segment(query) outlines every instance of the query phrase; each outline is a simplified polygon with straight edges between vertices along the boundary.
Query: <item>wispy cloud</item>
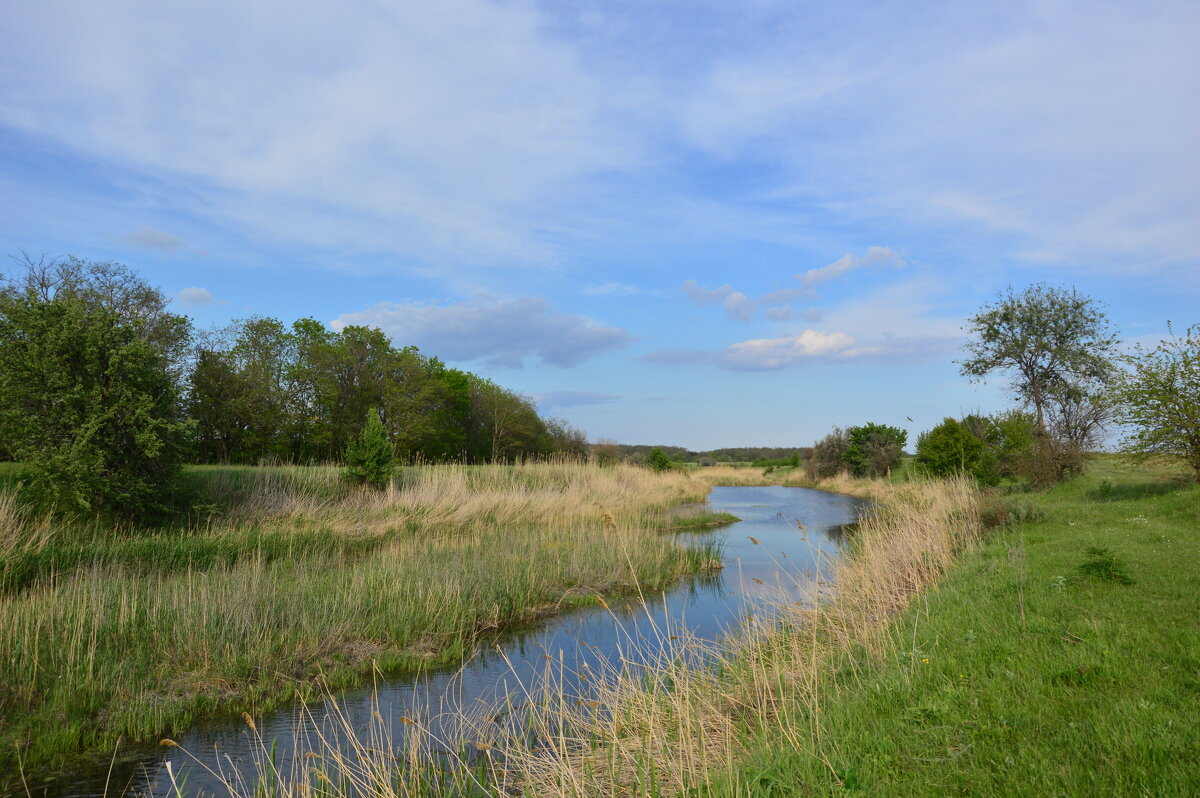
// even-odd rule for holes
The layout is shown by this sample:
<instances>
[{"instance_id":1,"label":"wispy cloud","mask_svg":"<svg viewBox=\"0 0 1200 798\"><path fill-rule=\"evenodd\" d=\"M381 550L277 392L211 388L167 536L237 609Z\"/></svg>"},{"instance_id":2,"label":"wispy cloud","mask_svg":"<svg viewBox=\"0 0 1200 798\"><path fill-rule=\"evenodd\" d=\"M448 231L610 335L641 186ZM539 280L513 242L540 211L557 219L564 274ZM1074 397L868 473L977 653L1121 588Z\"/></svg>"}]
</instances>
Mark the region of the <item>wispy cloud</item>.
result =
<instances>
[{"instance_id":1,"label":"wispy cloud","mask_svg":"<svg viewBox=\"0 0 1200 798\"><path fill-rule=\"evenodd\" d=\"M681 284L681 291L698 306L720 304L729 318L749 322L760 308L767 308L766 316L774 320L787 320L796 315L790 305L797 299L816 296L815 288L857 269L878 264L890 264L898 268L907 264L892 248L871 245L863 256L858 256L848 253L827 266L811 269L795 276L800 283L800 288L781 288L753 298L727 284L714 288L707 288L690 279ZM820 312L811 308L800 315L806 321L819 320Z\"/></svg>"},{"instance_id":2,"label":"wispy cloud","mask_svg":"<svg viewBox=\"0 0 1200 798\"><path fill-rule=\"evenodd\" d=\"M415 345L428 354L455 361L482 360L491 365L520 369L530 357L552 366L569 368L604 353L626 347L634 339L625 329L604 325L588 318L556 311L543 299L527 298L496 302L475 301L441 305L415 302L382 302L362 311L342 314L330 325L339 330L348 325L378 326L400 345Z\"/></svg>"},{"instance_id":3,"label":"wispy cloud","mask_svg":"<svg viewBox=\"0 0 1200 798\"><path fill-rule=\"evenodd\" d=\"M829 264L823 267L811 269L797 275L796 279L800 281L803 291L809 295L814 294L816 286L829 282L850 272L867 266L879 264L890 264L897 267L905 266L904 260L889 247L870 246L864 255L858 256L848 253Z\"/></svg>"},{"instance_id":4,"label":"wispy cloud","mask_svg":"<svg viewBox=\"0 0 1200 798\"><path fill-rule=\"evenodd\" d=\"M189 244L183 239L173 234L155 229L149 226L145 226L139 230L128 233L122 238L123 243L133 246L158 250L169 253L174 253L189 248Z\"/></svg>"},{"instance_id":5,"label":"wispy cloud","mask_svg":"<svg viewBox=\"0 0 1200 798\"><path fill-rule=\"evenodd\" d=\"M548 410L559 407L571 407L594 404L606 404L621 401L622 395L583 391L549 391L545 392L536 392L531 395L541 410Z\"/></svg>"},{"instance_id":6,"label":"wispy cloud","mask_svg":"<svg viewBox=\"0 0 1200 798\"><path fill-rule=\"evenodd\" d=\"M579 292L585 296L600 297L623 297L636 296L646 293L639 286L616 282L608 282L596 284L589 284Z\"/></svg>"}]
</instances>

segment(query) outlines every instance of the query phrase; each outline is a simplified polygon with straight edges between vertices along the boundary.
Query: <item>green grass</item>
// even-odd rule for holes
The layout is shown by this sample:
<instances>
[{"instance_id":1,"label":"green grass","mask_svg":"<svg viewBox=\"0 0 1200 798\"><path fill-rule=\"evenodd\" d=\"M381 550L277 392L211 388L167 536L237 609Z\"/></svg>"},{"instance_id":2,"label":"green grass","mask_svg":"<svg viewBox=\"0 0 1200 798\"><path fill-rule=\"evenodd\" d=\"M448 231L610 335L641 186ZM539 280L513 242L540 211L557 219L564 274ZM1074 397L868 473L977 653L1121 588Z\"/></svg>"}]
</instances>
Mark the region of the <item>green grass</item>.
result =
<instances>
[{"instance_id":1,"label":"green grass","mask_svg":"<svg viewBox=\"0 0 1200 798\"><path fill-rule=\"evenodd\" d=\"M1015 523L993 533L978 550L967 553L931 593L918 597L894 630L892 653L880 660L852 650L820 681L817 702L799 702L790 709L787 734L776 728L758 732L733 773L707 792L714 795L761 796L843 793L870 795L1200 795L1200 578L1200 487L1182 484L1166 473L1134 472L1110 457L1095 462L1087 475L1045 493L1020 496Z\"/></svg>"}]
</instances>

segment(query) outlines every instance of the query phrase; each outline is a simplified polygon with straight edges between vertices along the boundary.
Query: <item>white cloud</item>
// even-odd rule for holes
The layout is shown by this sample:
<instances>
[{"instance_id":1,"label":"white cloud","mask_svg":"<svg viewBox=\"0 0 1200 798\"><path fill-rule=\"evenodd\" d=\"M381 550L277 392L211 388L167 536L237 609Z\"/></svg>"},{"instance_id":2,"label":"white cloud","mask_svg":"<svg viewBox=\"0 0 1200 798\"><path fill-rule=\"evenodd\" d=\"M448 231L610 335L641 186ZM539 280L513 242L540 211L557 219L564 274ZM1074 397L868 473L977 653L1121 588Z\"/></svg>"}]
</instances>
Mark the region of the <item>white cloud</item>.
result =
<instances>
[{"instance_id":1,"label":"white cloud","mask_svg":"<svg viewBox=\"0 0 1200 798\"><path fill-rule=\"evenodd\" d=\"M209 305L215 301L214 296L205 288L192 286L185 288L178 292L178 299L181 305L186 308L197 307Z\"/></svg>"},{"instance_id":2,"label":"white cloud","mask_svg":"<svg viewBox=\"0 0 1200 798\"><path fill-rule=\"evenodd\" d=\"M565 368L572 367L600 354L625 347L634 339L622 328L603 325L585 317L557 312L544 300L527 298L497 302L476 301L442 305L413 302L382 302L363 311L343 314L330 324L338 331L348 325L377 326L400 345L415 345L428 354L455 361L482 360L492 365L520 369L528 358L536 358L542 363Z\"/></svg>"},{"instance_id":3,"label":"white cloud","mask_svg":"<svg viewBox=\"0 0 1200 798\"><path fill-rule=\"evenodd\" d=\"M720 354L719 362L727 368L742 370L756 370L777 369L816 357L842 357L851 356L854 339L841 332L825 333L814 330L806 330L797 335L770 339L756 339L736 343Z\"/></svg>"},{"instance_id":4,"label":"white cloud","mask_svg":"<svg viewBox=\"0 0 1200 798\"><path fill-rule=\"evenodd\" d=\"M157 230L149 226L145 226L139 230L127 234L121 239L124 243L134 246L159 250L169 253L173 253L189 247L187 242L181 238L173 234Z\"/></svg>"},{"instance_id":5,"label":"white cloud","mask_svg":"<svg viewBox=\"0 0 1200 798\"><path fill-rule=\"evenodd\" d=\"M805 292L811 292L816 286L833 280L854 270L875 264L890 263L898 267L905 265L904 260L888 247L870 246L862 257L847 253L827 266L811 269L796 276Z\"/></svg>"}]
</instances>

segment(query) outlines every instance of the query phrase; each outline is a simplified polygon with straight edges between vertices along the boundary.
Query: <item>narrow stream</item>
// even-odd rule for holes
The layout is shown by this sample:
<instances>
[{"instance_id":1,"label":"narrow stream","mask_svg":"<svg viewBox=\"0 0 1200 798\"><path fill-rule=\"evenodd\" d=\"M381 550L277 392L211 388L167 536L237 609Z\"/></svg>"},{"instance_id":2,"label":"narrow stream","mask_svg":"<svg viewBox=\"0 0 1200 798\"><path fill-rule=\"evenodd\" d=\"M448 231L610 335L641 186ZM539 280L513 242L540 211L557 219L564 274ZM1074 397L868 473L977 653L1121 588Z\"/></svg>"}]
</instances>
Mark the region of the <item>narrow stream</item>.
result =
<instances>
[{"instance_id":1,"label":"narrow stream","mask_svg":"<svg viewBox=\"0 0 1200 798\"><path fill-rule=\"evenodd\" d=\"M340 709L356 728L367 728L375 714L392 719L416 715L433 718L433 731L450 739L454 731L436 726L438 717L450 717L453 709L495 705L496 697L519 694L545 671L547 659L562 662L566 675L597 669L601 659L630 655L629 640L640 640L642 655L652 658L654 644L664 638L664 630L715 641L766 598L788 595L798 600L810 598L815 578L824 575L840 549L840 527L855 520L863 500L808 489L772 487L715 487L709 497L711 510L734 513L741 521L716 531L680 534L680 539L721 541L724 570L685 578L671 591L605 609L593 607L576 610L501 635L462 667L380 681L337 695ZM169 766L177 779L185 773L187 794L222 795L220 784L197 767L184 750L215 765L218 754L227 775L233 768L248 774L258 745L241 719L200 722L177 738L181 748L156 748L129 752L109 773L109 764L90 766L42 785L31 785L32 794L49 798L92 798L130 794L164 796L170 794ZM279 761L288 760L303 707L289 707L255 720L263 740L277 740ZM319 703L306 709L316 718L326 713Z\"/></svg>"}]
</instances>

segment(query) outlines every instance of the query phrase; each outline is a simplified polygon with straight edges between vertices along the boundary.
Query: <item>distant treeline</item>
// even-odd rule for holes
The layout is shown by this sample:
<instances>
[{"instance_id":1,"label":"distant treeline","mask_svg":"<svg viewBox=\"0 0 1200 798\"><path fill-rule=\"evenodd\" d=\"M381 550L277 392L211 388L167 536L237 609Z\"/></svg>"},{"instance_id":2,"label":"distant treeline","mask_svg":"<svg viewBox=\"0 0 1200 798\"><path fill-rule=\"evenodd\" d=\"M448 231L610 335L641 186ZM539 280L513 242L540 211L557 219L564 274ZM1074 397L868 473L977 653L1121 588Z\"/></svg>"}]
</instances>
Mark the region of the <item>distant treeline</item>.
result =
<instances>
[{"instance_id":1,"label":"distant treeline","mask_svg":"<svg viewBox=\"0 0 1200 798\"><path fill-rule=\"evenodd\" d=\"M701 464L731 462L789 461L794 456L801 460L809 458L812 453L812 447L743 447L723 448L701 451L693 451L682 447L662 445L636 445L612 443L600 443L592 446L601 455L607 453L625 460L636 461L644 460L652 449L659 449L675 462L685 462Z\"/></svg>"}]
</instances>

